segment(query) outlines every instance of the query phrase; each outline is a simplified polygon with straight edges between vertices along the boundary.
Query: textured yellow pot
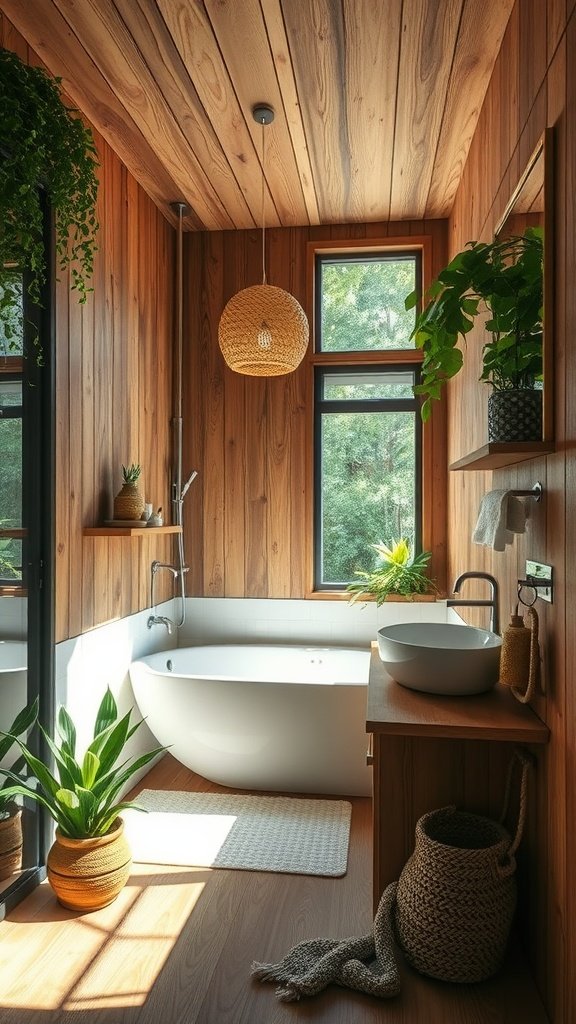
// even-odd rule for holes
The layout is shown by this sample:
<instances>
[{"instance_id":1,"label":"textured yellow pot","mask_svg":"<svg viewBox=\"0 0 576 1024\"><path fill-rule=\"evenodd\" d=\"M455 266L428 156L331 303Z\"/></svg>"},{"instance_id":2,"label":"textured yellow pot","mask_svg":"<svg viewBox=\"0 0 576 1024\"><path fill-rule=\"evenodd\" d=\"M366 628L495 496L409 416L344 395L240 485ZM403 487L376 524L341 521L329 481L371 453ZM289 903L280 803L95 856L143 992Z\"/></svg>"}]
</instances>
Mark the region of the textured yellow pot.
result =
<instances>
[{"instance_id":1,"label":"textured yellow pot","mask_svg":"<svg viewBox=\"0 0 576 1024\"><path fill-rule=\"evenodd\" d=\"M22 828L22 810L15 807L9 818L0 821L0 881L8 878L15 872L20 870L22 865L22 847L23 843Z\"/></svg>"},{"instance_id":2,"label":"textured yellow pot","mask_svg":"<svg viewBox=\"0 0 576 1024\"><path fill-rule=\"evenodd\" d=\"M57 828L55 841L48 854L47 865L48 880L60 903L69 910L92 911L108 905L115 899L126 883L131 869L131 852L124 833L124 822L118 817L111 831L104 836L85 839L74 839L63 836Z\"/></svg>"},{"instance_id":3,"label":"textured yellow pot","mask_svg":"<svg viewBox=\"0 0 576 1024\"><path fill-rule=\"evenodd\" d=\"M145 500L138 488L136 484L124 483L121 490L114 499L114 519L123 520L139 520L144 510Z\"/></svg>"}]
</instances>

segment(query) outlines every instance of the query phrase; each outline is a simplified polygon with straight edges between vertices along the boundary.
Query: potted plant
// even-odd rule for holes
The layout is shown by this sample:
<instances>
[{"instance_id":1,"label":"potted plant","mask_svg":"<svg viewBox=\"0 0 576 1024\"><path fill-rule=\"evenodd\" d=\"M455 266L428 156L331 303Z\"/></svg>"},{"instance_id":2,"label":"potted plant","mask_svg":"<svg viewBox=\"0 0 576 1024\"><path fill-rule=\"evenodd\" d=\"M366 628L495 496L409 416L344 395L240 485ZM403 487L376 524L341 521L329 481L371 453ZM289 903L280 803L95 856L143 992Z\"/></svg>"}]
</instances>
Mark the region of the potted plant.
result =
<instances>
[{"instance_id":1,"label":"potted plant","mask_svg":"<svg viewBox=\"0 0 576 1024\"><path fill-rule=\"evenodd\" d=\"M4 880L20 869L22 864L22 848L23 842L21 816L23 811L13 800L9 788L9 781L5 776L0 782L0 880ZM37 700L18 714L6 734L0 738L0 763L7 757L19 737L25 736L36 720L38 708ZM26 764L22 755L12 763L10 771L14 774L20 773Z\"/></svg>"},{"instance_id":2,"label":"potted plant","mask_svg":"<svg viewBox=\"0 0 576 1024\"><path fill-rule=\"evenodd\" d=\"M120 792L134 774L166 748L158 747L136 758L119 761L126 743L143 722L130 725L131 711L118 720L117 702L108 688L97 711L92 740L81 760L76 757L76 729L66 709L60 706L57 718L58 743L53 740L40 725L40 730L55 761L57 778L48 765L34 755L23 741L14 736L33 778L33 785L27 787L14 771L6 768L0 770L13 783L2 791L5 798L20 795L39 802L56 822L56 838L48 854L47 865L48 879L60 903L70 909L84 911L98 909L112 902L126 883L131 865L131 857L120 812L137 804L119 799Z\"/></svg>"},{"instance_id":3,"label":"potted plant","mask_svg":"<svg viewBox=\"0 0 576 1024\"><path fill-rule=\"evenodd\" d=\"M46 257L43 238L43 213L40 185L44 190L55 219L56 254L58 270L63 273L70 268L72 284L81 302L85 301L96 248L97 153L91 132L84 124L78 111L66 107L60 98L59 79L50 77L42 68L25 64L11 51L0 48L0 222L0 319L9 348L16 337L22 337L23 318L20 287L21 273L26 272L28 294L32 302L40 305L42 288L46 279Z\"/></svg>"},{"instance_id":4,"label":"potted plant","mask_svg":"<svg viewBox=\"0 0 576 1024\"><path fill-rule=\"evenodd\" d=\"M463 350L457 347L458 338L465 340L479 316L487 317L484 326L492 336L483 348L483 366L480 379L493 387L489 402L489 440L512 441L541 440L543 305L543 229L533 227L523 234L495 240L491 243L471 242L448 265L426 291L424 298L426 305L417 317L412 335L423 352L422 381L414 390L425 396L421 411L423 420L427 420L431 411L431 402L439 397L446 381L457 374L463 365ZM414 308L419 298L413 291L406 299L406 309Z\"/></svg>"},{"instance_id":5,"label":"potted plant","mask_svg":"<svg viewBox=\"0 0 576 1024\"><path fill-rule=\"evenodd\" d=\"M129 467L122 465L123 481L122 487L114 499L114 520L140 520L145 508L145 500L138 488L137 483L141 473L141 465L132 463Z\"/></svg>"},{"instance_id":6,"label":"potted plant","mask_svg":"<svg viewBox=\"0 0 576 1024\"><path fill-rule=\"evenodd\" d=\"M427 574L427 568L432 552L424 552L415 556L411 555L409 542L403 538L392 542L390 547L381 542L370 546L377 552L381 564L369 572L359 570L355 573L358 579L348 584L347 591L353 595L350 600L350 605L368 595L374 595L378 607L391 595L408 597L437 591L435 585Z\"/></svg>"}]
</instances>

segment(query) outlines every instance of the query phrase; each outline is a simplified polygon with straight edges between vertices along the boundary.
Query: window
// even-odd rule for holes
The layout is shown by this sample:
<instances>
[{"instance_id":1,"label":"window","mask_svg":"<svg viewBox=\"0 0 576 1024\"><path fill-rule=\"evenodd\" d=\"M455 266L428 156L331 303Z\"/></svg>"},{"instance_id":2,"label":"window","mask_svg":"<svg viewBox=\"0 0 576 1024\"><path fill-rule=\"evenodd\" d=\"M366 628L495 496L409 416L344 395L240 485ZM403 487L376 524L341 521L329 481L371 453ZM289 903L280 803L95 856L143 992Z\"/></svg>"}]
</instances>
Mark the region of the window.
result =
<instances>
[{"instance_id":1,"label":"window","mask_svg":"<svg viewBox=\"0 0 576 1024\"><path fill-rule=\"evenodd\" d=\"M22 424L23 392L22 324L20 317L16 312L13 325L9 324L0 336L0 587L22 587L23 544L22 513L22 449L23 445ZM21 276L14 272L14 287L21 297Z\"/></svg>"},{"instance_id":2,"label":"window","mask_svg":"<svg viewBox=\"0 0 576 1024\"><path fill-rule=\"evenodd\" d=\"M412 389L419 380L420 355L410 337L416 313L404 310L405 296L422 283L421 248L415 250L363 252L315 252L314 461L314 590L342 590L360 568L367 571L378 562L371 545L406 537L415 551L422 550L422 426L419 411L420 403Z\"/></svg>"}]
</instances>

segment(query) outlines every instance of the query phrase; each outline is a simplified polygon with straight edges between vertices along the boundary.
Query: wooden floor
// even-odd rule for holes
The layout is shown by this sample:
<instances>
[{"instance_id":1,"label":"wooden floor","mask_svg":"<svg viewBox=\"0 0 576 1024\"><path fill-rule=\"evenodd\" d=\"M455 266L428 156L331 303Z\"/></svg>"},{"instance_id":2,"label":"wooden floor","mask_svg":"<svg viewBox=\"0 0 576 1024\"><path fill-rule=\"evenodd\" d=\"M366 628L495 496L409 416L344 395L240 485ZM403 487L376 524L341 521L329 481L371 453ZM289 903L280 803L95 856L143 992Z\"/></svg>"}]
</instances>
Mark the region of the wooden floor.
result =
<instances>
[{"instance_id":1,"label":"wooden floor","mask_svg":"<svg viewBox=\"0 0 576 1024\"><path fill-rule=\"evenodd\" d=\"M308 1020L320 1024L482 1024L541 1024L546 1019L523 969L511 962L503 976L479 986L449 986L426 979L402 966L402 993L392 1000L382 1001L334 987L313 999L284 1005L275 998L274 986L250 980L251 961L278 961L296 942L315 936L342 937L367 933L371 925L371 808L369 799L352 799L353 811L348 874L340 879L239 871L134 865L129 883L113 905L95 913L80 915L61 908L45 882L0 924L0 1024L228 1024L296 1024ZM140 785L158 789L223 791L188 771L167 755Z\"/></svg>"}]
</instances>

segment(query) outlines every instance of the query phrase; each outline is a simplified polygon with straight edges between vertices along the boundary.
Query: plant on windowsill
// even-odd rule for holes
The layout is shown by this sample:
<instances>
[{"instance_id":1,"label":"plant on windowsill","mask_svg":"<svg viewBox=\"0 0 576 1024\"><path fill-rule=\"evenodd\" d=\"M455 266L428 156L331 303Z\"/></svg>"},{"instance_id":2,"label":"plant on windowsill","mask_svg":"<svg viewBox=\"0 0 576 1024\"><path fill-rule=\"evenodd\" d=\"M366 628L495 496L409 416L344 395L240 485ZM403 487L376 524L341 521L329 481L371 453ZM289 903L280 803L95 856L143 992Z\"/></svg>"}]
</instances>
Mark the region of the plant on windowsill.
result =
<instances>
[{"instance_id":1,"label":"plant on windowsill","mask_svg":"<svg viewBox=\"0 0 576 1024\"><path fill-rule=\"evenodd\" d=\"M30 798L44 806L57 825L55 841L48 854L47 865L48 879L60 903L69 909L86 911L98 909L112 902L127 882L131 865L131 857L120 812L128 808L140 809L135 802L119 800L119 795L132 776L167 748L158 747L133 759L129 758L118 763L127 742L141 725L142 720L131 725L131 710L119 720L116 701L108 688L97 711L92 740L80 761L76 755L76 729L66 709L60 706L57 721L59 742L55 742L40 725L40 731L54 759L58 777L54 776L49 764L36 757L22 740L13 736L20 747L23 758L33 777L33 784L27 787L15 771L5 768L0 770L12 783L3 790L4 799L18 795Z\"/></svg>"},{"instance_id":2,"label":"plant on windowsill","mask_svg":"<svg viewBox=\"0 0 576 1024\"><path fill-rule=\"evenodd\" d=\"M8 350L13 349L15 339L23 337L23 317L18 274L26 273L28 296L33 303L40 305L47 272L43 235L43 214L40 187L44 189L55 218L56 258L59 273L70 270L72 286L81 302L85 302L96 249L97 152L90 130L84 125L78 112L65 106L60 98L59 79L50 77L42 68L27 65L13 52L0 47L0 225L0 320ZM34 340L38 346L37 332L32 328Z\"/></svg>"},{"instance_id":3,"label":"plant on windowsill","mask_svg":"<svg viewBox=\"0 0 576 1024\"><path fill-rule=\"evenodd\" d=\"M488 402L489 441L525 441L542 440L543 251L543 230L533 226L523 234L495 240L491 243L472 242L449 263L425 292L426 306L417 317L412 335L423 352L422 381L414 390L425 397L421 410L422 420L428 420L432 401L439 399L445 382L459 372L463 364L464 352L456 346L459 338L465 340L478 318L488 316L484 325L491 337L482 350L483 364L480 380L488 383L494 388ZM412 292L405 300L406 309L414 308L418 300L417 292Z\"/></svg>"},{"instance_id":4,"label":"plant on windowsill","mask_svg":"<svg viewBox=\"0 0 576 1024\"><path fill-rule=\"evenodd\" d=\"M382 542L370 546L377 552L381 563L371 571L355 571L358 579L348 584L347 591L351 593L350 605L367 596L374 596L378 607L390 596L400 596L410 598L418 595L436 593L437 589L434 582L427 576L427 569L431 556L431 552L423 552L412 557L409 542L402 538L391 542L390 548Z\"/></svg>"}]
</instances>

